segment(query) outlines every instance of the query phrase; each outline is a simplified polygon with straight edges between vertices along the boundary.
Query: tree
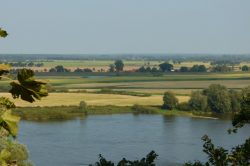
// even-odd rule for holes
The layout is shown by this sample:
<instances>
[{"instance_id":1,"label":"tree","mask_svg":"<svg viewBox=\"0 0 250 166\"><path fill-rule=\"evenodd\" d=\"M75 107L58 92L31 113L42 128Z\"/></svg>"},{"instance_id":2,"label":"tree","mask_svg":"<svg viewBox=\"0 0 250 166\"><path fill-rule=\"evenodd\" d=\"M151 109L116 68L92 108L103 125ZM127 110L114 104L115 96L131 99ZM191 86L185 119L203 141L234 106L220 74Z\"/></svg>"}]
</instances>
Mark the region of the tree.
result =
<instances>
[{"instance_id":1,"label":"tree","mask_svg":"<svg viewBox=\"0 0 250 166\"><path fill-rule=\"evenodd\" d=\"M151 67L149 66L145 69L146 71L147 72L151 72Z\"/></svg>"},{"instance_id":2,"label":"tree","mask_svg":"<svg viewBox=\"0 0 250 166\"><path fill-rule=\"evenodd\" d=\"M228 72L232 70L233 69L225 65L218 65L212 68L213 73L214 72Z\"/></svg>"},{"instance_id":3,"label":"tree","mask_svg":"<svg viewBox=\"0 0 250 166\"><path fill-rule=\"evenodd\" d=\"M241 127L246 124L250 124L250 86L247 87L242 90L242 92L241 107L241 111L235 115L232 122L233 126L240 127Z\"/></svg>"},{"instance_id":4,"label":"tree","mask_svg":"<svg viewBox=\"0 0 250 166\"><path fill-rule=\"evenodd\" d=\"M205 66L203 65L195 65L189 70L192 72L206 72L207 70Z\"/></svg>"},{"instance_id":5,"label":"tree","mask_svg":"<svg viewBox=\"0 0 250 166\"><path fill-rule=\"evenodd\" d=\"M115 72L115 65L114 64L110 64L109 67L109 72Z\"/></svg>"},{"instance_id":6,"label":"tree","mask_svg":"<svg viewBox=\"0 0 250 166\"><path fill-rule=\"evenodd\" d=\"M64 67L61 65L59 65L55 67L56 72L65 72L66 71Z\"/></svg>"},{"instance_id":7,"label":"tree","mask_svg":"<svg viewBox=\"0 0 250 166\"><path fill-rule=\"evenodd\" d=\"M0 37L3 37L4 38L8 36L8 35L7 31L6 31L1 28L0 29Z\"/></svg>"},{"instance_id":8,"label":"tree","mask_svg":"<svg viewBox=\"0 0 250 166\"><path fill-rule=\"evenodd\" d=\"M241 93L236 91L237 90L229 90L229 94L231 99L231 109L233 112L237 112L240 111L241 107L241 95L242 95Z\"/></svg>"},{"instance_id":9,"label":"tree","mask_svg":"<svg viewBox=\"0 0 250 166\"><path fill-rule=\"evenodd\" d=\"M146 70L144 66L142 66L136 71L141 72L146 72Z\"/></svg>"},{"instance_id":10,"label":"tree","mask_svg":"<svg viewBox=\"0 0 250 166\"><path fill-rule=\"evenodd\" d=\"M14 141L12 142L7 138L11 137L15 138L18 132L18 123L20 118L16 116L12 115L11 108L15 107L14 103L7 98L1 96L0 101L0 140L1 144L0 149L0 165L7 165L12 164L15 160L17 165L21 165L25 166L31 164L27 161L28 159L28 154L26 148L19 144ZM33 70L23 69L18 72L17 76L17 80L15 80L10 82L11 88L10 92L14 98L21 98L21 99L29 102L33 102L37 99L39 100L43 97L48 95L46 87L44 82L35 80L33 76L34 76ZM10 79L6 76L5 76L3 71L6 71L7 67L6 68L0 67L1 74L0 78ZM1 154L2 155L6 156L1 158Z\"/></svg>"},{"instance_id":11,"label":"tree","mask_svg":"<svg viewBox=\"0 0 250 166\"><path fill-rule=\"evenodd\" d=\"M12 166L16 165L21 166L29 166L33 165L28 161L28 153L25 147L13 140L16 136L18 132L18 123L20 119L19 117L12 114L11 109L15 107L15 104L8 99L4 97L0 97L0 165L5 166ZM6 65L0 65L0 79L10 80L11 89L10 92L14 98L20 98L25 101L30 102L34 102L36 99L39 100L43 97L47 96L48 94L46 87L46 83L41 81L34 80L34 71L27 69L23 69L18 72L17 76L17 80L12 80L7 74L10 70L10 66ZM0 28L0 37L5 37L9 34L5 31Z\"/></svg>"},{"instance_id":12,"label":"tree","mask_svg":"<svg viewBox=\"0 0 250 166\"><path fill-rule=\"evenodd\" d=\"M247 65L243 65L245 66L242 66L242 71L249 71L249 67Z\"/></svg>"},{"instance_id":13,"label":"tree","mask_svg":"<svg viewBox=\"0 0 250 166\"><path fill-rule=\"evenodd\" d=\"M207 97L204 95L199 91L193 91L191 94L191 96L188 102L189 107L193 110L198 111L207 111L208 108Z\"/></svg>"},{"instance_id":14,"label":"tree","mask_svg":"<svg viewBox=\"0 0 250 166\"><path fill-rule=\"evenodd\" d=\"M126 159L127 158L124 158L120 161L118 162L117 166L155 166L155 163L154 162L158 155L153 151L151 151L148 155L140 160L131 161ZM99 155L99 161L95 163L95 165L93 166L115 166L115 165L112 161L108 161L101 155ZM92 166L94 165L89 165Z\"/></svg>"},{"instance_id":15,"label":"tree","mask_svg":"<svg viewBox=\"0 0 250 166\"><path fill-rule=\"evenodd\" d=\"M114 64L115 66L116 71L119 72L123 71L124 65L124 64L122 60L116 60Z\"/></svg>"},{"instance_id":16,"label":"tree","mask_svg":"<svg viewBox=\"0 0 250 166\"><path fill-rule=\"evenodd\" d=\"M216 84L211 84L207 89L203 90L203 94L207 96L208 105L211 110L212 111L218 113L223 113L230 112L231 110L231 100L230 95L226 87L222 85Z\"/></svg>"},{"instance_id":17,"label":"tree","mask_svg":"<svg viewBox=\"0 0 250 166\"><path fill-rule=\"evenodd\" d=\"M155 67L154 66L151 70L151 72L154 72L152 73L157 72L158 72L158 69Z\"/></svg>"},{"instance_id":18,"label":"tree","mask_svg":"<svg viewBox=\"0 0 250 166\"><path fill-rule=\"evenodd\" d=\"M173 65L168 63L169 62L165 62L159 65L159 66L161 70L162 71L164 72L169 71L167 72L172 71L174 66Z\"/></svg>"},{"instance_id":19,"label":"tree","mask_svg":"<svg viewBox=\"0 0 250 166\"><path fill-rule=\"evenodd\" d=\"M202 138L203 142L204 140L203 150L208 156L208 161L204 163L200 162L201 161L196 161L193 163L190 162L185 164L185 166L208 166L212 165L219 166L249 166L250 164L250 138L246 139L244 144L233 147L230 151L225 149L222 147L217 147L213 144L211 139L206 135L205 134ZM235 127L233 130L228 130L231 132L237 132L237 128L238 129L242 127L246 124L250 124L250 87L247 87L242 90L241 111L235 115L232 121L232 125Z\"/></svg>"},{"instance_id":20,"label":"tree","mask_svg":"<svg viewBox=\"0 0 250 166\"><path fill-rule=\"evenodd\" d=\"M180 68L180 72L188 72L189 71L188 67L183 66Z\"/></svg>"},{"instance_id":21,"label":"tree","mask_svg":"<svg viewBox=\"0 0 250 166\"><path fill-rule=\"evenodd\" d=\"M177 107L178 103L178 100L172 92L168 91L164 93L163 100L164 103L162 107L165 109L172 110Z\"/></svg>"}]
</instances>

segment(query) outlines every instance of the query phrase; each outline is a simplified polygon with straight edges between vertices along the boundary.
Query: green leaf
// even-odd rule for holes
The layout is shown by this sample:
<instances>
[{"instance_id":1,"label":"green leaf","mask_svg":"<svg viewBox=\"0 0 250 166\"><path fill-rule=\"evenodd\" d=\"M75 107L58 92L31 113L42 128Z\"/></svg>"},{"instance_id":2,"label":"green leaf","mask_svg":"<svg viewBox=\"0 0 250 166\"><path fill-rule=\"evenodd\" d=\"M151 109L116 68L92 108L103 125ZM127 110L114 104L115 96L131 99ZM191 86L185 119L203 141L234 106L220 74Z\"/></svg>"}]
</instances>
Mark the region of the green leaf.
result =
<instances>
[{"instance_id":1,"label":"green leaf","mask_svg":"<svg viewBox=\"0 0 250 166\"><path fill-rule=\"evenodd\" d=\"M11 112L11 110L6 110L0 117L0 127L2 127L7 130L10 134L11 135L14 137L17 135L18 131L18 122L20 121L20 117L12 115Z\"/></svg>"},{"instance_id":2,"label":"green leaf","mask_svg":"<svg viewBox=\"0 0 250 166\"><path fill-rule=\"evenodd\" d=\"M7 37L8 34L7 31L4 30L0 28L0 37L5 37L3 38Z\"/></svg>"},{"instance_id":3,"label":"green leaf","mask_svg":"<svg viewBox=\"0 0 250 166\"><path fill-rule=\"evenodd\" d=\"M17 76L18 82L16 81L11 82L10 85L12 86L12 90L11 88L10 92L12 94L13 98L17 98L21 97L21 99L30 102L34 102L36 98L37 99L39 100L43 97L48 96L48 92L46 88L46 83L44 82L35 80L33 76L34 76L34 72L32 70L28 69L23 69L19 71Z\"/></svg>"},{"instance_id":4,"label":"green leaf","mask_svg":"<svg viewBox=\"0 0 250 166\"><path fill-rule=\"evenodd\" d=\"M15 104L7 98L5 97L0 97L0 106L3 106L7 108L7 109L11 108L15 108Z\"/></svg>"},{"instance_id":5,"label":"green leaf","mask_svg":"<svg viewBox=\"0 0 250 166\"><path fill-rule=\"evenodd\" d=\"M7 160L10 156L11 158L11 154L8 150L4 149L3 149L0 154L0 160Z\"/></svg>"}]
</instances>

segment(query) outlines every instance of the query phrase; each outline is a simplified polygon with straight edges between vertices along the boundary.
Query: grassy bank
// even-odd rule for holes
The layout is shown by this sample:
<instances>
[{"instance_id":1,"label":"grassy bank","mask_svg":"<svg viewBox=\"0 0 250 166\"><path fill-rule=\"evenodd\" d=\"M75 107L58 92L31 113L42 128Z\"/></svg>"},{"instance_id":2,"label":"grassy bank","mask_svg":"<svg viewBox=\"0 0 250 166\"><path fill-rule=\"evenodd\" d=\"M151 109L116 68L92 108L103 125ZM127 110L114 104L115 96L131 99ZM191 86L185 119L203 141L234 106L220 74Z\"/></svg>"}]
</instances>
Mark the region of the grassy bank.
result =
<instances>
[{"instance_id":1,"label":"grassy bank","mask_svg":"<svg viewBox=\"0 0 250 166\"><path fill-rule=\"evenodd\" d=\"M218 116L208 112L195 112L187 111L171 110L173 111L164 110L157 106L144 106L140 105L128 106L119 106L110 105L106 106L88 106L86 110L83 110L76 106L65 106L43 107L23 107L14 109L13 112L16 115L20 116L23 120L36 121L42 121L65 120L69 120L79 118L84 118L89 115L95 115L116 114L124 114L128 113L139 114L159 114L169 116L187 116L197 118L209 118L213 119L218 117Z\"/></svg>"},{"instance_id":2,"label":"grassy bank","mask_svg":"<svg viewBox=\"0 0 250 166\"><path fill-rule=\"evenodd\" d=\"M20 107L13 110L13 114L20 116L23 120L38 121L60 120L68 120L78 118L83 118L88 115L92 115L111 114L118 114L129 113L133 113L132 107L126 106L90 106L85 110L80 109L78 106L54 106L52 107Z\"/></svg>"}]
</instances>

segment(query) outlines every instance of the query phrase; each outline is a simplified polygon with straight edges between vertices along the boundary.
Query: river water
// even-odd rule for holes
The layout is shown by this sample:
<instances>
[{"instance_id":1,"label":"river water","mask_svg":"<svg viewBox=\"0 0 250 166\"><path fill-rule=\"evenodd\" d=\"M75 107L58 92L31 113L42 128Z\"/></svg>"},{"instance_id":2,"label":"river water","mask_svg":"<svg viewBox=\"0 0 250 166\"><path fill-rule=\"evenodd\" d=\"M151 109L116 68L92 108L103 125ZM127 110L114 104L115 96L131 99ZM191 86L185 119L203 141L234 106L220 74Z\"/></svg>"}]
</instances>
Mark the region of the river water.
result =
<instances>
[{"instance_id":1,"label":"river water","mask_svg":"<svg viewBox=\"0 0 250 166\"><path fill-rule=\"evenodd\" d=\"M247 126L239 130L237 134L227 135L227 129L231 127L230 120L220 120L173 116L151 115L140 115L124 114L122 115L102 115L88 116L87 119L55 122L34 122L22 121L20 125L20 130L18 140L27 145L30 152L30 158L36 166L82 166L94 163L98 160L98 154L102 154L106 158L110 160L117 161L125 157L128 159L139 159L143 157L153 149L159 156L156 162L159 165L180 165L185 162L192 161L197 159L205 161L206 157L202 151L202 142L200 138L206 133L210 136L215 144L228 148L241 143L250 136L250 127Z\"/></svg>"}]
</instances>

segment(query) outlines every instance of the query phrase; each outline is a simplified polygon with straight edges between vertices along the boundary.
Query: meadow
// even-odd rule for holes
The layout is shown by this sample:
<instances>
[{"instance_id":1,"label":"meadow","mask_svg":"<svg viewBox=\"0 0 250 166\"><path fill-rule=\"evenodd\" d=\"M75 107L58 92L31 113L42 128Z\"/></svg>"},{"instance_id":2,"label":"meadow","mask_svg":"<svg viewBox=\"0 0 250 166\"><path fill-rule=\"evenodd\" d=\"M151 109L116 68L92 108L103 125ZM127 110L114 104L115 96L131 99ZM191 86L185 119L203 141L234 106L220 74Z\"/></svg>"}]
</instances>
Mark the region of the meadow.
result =
<instances>
[{"instance_id":1,"label":"meadow","mask_svg":"<svg viewBox=\"0 0 250 166\"><path fill-rule=\"evenodd\" d=\"M162 95L154 95L147 97L130 96L126 95L104 94L81 93L80 93L50 93L49 96L41 100L34 103L30 103L23 101L19 99L13 99L13 101L15 101L16 106L21 107L35 107L39 106L41 107L46 106L50 107L51 106L73 106L71 105L78 106L80 102L81 101L85 101L88 105L101 106L107 105L124 106L131 106L135 104L146 105L162 105L163 101L162 100ZM181 102L186 101L188 100L188 96L178 96L178 97ZM0 93L1 96L7 97L11 97L9 93Z\"/></svg>"}]
</instances>

